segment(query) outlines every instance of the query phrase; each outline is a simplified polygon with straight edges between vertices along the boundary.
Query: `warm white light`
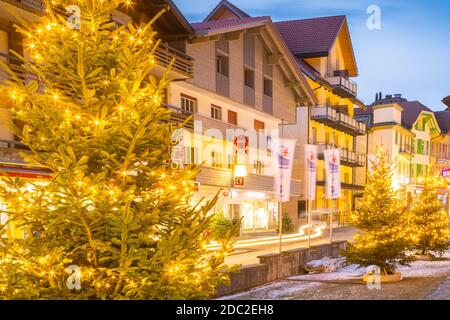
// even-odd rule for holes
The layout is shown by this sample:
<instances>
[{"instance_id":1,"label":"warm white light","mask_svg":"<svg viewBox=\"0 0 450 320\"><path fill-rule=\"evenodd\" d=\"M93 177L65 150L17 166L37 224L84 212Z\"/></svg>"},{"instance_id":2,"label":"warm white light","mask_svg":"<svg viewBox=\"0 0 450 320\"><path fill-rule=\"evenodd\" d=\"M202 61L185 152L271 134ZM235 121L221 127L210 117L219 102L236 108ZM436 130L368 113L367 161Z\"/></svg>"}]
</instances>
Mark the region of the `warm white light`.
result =
<instances>
[{"instance_id":1,"label":"warm white light","mask_svg":"<svg viewBox=\"0 0 450 320\"><path fill-rule=\"evenodd\" d=\"M234 172L234 176L237 177L245 177L247 176L247 172L246 167L245 165L235 165Z\"/></svg>"}]
</instances>

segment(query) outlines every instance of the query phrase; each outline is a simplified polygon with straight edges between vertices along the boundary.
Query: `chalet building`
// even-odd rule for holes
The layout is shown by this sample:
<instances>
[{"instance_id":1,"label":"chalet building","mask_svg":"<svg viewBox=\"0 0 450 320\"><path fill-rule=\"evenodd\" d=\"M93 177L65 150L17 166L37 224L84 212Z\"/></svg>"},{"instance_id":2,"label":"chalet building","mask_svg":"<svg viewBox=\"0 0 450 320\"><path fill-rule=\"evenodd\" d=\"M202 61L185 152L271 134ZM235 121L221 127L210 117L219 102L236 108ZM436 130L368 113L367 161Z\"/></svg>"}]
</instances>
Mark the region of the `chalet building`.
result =
<instances>
[{"instance_id":1,"label":"chalet building","mask_svg":"<svg viewBox=\"0 0 450 320\"><path fill-rule=\"evenodd\" d=\"M366 137L366 124L354 118L354 106L366 107L357 97L358 86L351 78L358 76L358 70L346 17L340 16L277 22L275 25L297 62L297 67L307 78L309 85L314 92L319 105L310 109L303 107L298 108L296 124L287 126L290 136L295 137L300 145L309 144L318 145L319 159L323 159L323 149L339 148L341 153L341 181L342 197L336 201L325 198L325 177L323 160L319 160L316 193L316 198L312 203L312 208L315 218L326 221L330 212L335 215L336 224L345 224L347 215L355 208L357 197L362 195L363 183L358 184L356 180L356 169L366 167L365 150L366 143L358 144L357 137ZM291 210L296 210L297 216L301 221L305 221L306 202L304 197L296 203L290 202Z\"/></svg>"},{"instance_id":2,"label":"chalet building","mask_svg":"<svg viewBox=\"0 0 450 320\"><path fill-rule=\"evenodd\" d=\"M203 148L198 147L187 136L185 140L185 162L204 163L198 178L199 186L193 200L210 199L222 189L215 211L222 212L229 218L243 218L243 232L275 231L278 223L278 196L276 192L273 166L269 141L273 138L270 133L279 129L282 123L295 123L297 106L312 106L316 104L316 98L303 73L298 69L296 59L289 51L270 17L251 17L228 1L221 1L202 22L191 24L194 31L193 38L185 43L186 53L194 59L194 70L193 77L185 81L172 82L168 91L168 105L181 114L193 114L194 125L201 124L201 129L194 130L196 138L200 134ZM245 178L236 180L237 168L242 168L242 163L236 161L236 149L240 148L238 140L246 144L246 139L258 134L257 145L244 146ZM301 177L298 172L294 172L291 184L291 198L299 198L301 193ZM238 133L229 134L230 130Z\"/></svg>"},{"instance_id":3,"label":"chalet building","mask_svg":"<svg viewBox=\"0 0 450 320\"><path fill-rule=\"evenodd\" d=\"M395 166L393 185L413 197L419 192L422 178L432 172L433 142L437 143L441 134L441 130L435 113L430 109L417 101L408 101L399 94L393 95L386 95L383 99L380 93L374 102L364 111L357 111L357 118L366 121L368 128L368 155L373 155L377 146L381 146L388 151Z\"/></svg>"},{"instance_id":4,"label":"chalet building","mask_svg":"<svg viewBox=\"0 0 450 320\"><path fill-rule=\"evenodd\" d=\"M446 110L440 111L434 113L440 129L441 130L441 134L433 139L431 143L431 165L433 174L439 175L443 178L445 183L439 191L440 196L442 201L447 207L450 213L449 189L450 181L450 96L443 99L443 103L448 106Z\"/></svg>"}]
</instances>

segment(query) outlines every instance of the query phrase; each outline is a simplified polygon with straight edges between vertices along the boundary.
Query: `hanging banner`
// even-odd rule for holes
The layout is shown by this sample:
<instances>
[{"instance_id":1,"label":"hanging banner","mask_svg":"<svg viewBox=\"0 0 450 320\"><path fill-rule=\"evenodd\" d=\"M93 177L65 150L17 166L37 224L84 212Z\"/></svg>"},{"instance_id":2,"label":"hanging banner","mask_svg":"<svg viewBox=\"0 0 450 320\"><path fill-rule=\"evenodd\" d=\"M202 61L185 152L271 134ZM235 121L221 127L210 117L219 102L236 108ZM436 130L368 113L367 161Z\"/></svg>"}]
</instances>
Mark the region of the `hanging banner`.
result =
<instances>
[{"instance_id":1,"label":"hanging banner","mask_svg":"<svg viewBox=\"0 0 450 320\"><path fill-rule=\"evenodd\" d=\"M280 202L285 202L289 201L290 197L290 192L292 172L294 151L295 151L295 146L296 140L290 139L280 139L279 146L279 151L276 156L277 158L276 166L275 183L275 188L278 198Z\"/></svg>"},{"instance_id":2,"label":"hanging banner","mask_svg":"<svg viewBox=\"0 0 450 320\"><path fill-rule=\"evenodd\" d=\"M305 168L306 174L305 172L306 182L306 200L315 200L316 194L316 187L317 167L318 153L316 145L305 145Z\"/></svg>"},{"instance_id":3,"label":"hanging banner","mask_svg":"<svg viewBox=\"0 0 450 320\"><path fill-rule=\"evenodd\" d=\"M325 170L326 186L326 199L337 199L341 197L340 164L340 149L331 149L323 151L324 155Z\"/></svg>"}]
</instances>

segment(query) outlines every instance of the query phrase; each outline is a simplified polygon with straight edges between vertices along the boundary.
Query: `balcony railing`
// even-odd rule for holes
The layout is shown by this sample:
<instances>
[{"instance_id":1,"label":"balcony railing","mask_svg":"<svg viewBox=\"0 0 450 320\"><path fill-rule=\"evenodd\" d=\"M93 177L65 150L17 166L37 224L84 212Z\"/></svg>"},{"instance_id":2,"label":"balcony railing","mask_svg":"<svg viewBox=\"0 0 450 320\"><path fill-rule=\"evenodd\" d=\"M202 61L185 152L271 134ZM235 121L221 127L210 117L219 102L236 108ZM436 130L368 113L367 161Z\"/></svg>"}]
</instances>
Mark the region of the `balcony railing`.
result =
<instances>
[{"instance_id":1,"label":"balcony railing","mask_svg":"<svg viewBox=\"0 0 450 320\"><path fill-rule=\"evenodd\" d=\"M340 71L336 71L333 75L328 75L327 74L326 79L333 87L334 92L338 95L344 98L356 97L357 95L357 84L346 76Z\"/></svg>"},{"instance_id":2,"label":"balcony railing","mask_svg":"<svg viewBox=\"0 0 450 320\"><path fill-rule=\"evenodd\" d=\"M344 148L328 143L315 143L318 147L319 159L323 159L323 151L328 149L339 148L340 152L340 160L341 164L346 166L353 167L364 167L366 163L366 157L364 154L352 151L348 149Z\"/></svg>"},{"instance_id":3,"label":"balcony railing","mask_svg":"<svg viewBox=\"0 0 450 320\"><path fill-rule=\"evenodd\" d=\"M193 76L193 59L189 56L183 52L171 47L165 43L161 43L157 49L155 53L155 57L156 63L163 67L167 67L174 58L174 63L172 67L172 70L180 73L187 77L192 78ZM43 0L18 0L18 2L24 6L43 13L45 10L45 6ZM57 12L63 15L67 14L64 8L58 6Z\"/></svg>"},{"instance_id":4,"label":"balcony railing","mask_svg":"<svg viewBox=\"0 0 450 320\"><path fill-rule=\"evenodd\" d=\"M7 64L10 69L21 79L24 80L26 77L26 70L20 65L22 65L22 61L16 57L2 52L0 52L0 61L1 61ZM10 79L10 75L4 71L1 67L0 69L0 83L4 81L5 80Z\"/></svg>"},{"instance_id":5,"label":"balcony railing","mask_svg":"<svg viewBox=\"0 0 450 320\"><path fill-rule=\"evenodd\" d=\"M347 133L354 136L359 135L366 135L366 123L358 121L344 112L340 111L338 106L334 107L326 105L321 107L312 108L311 113L311 119L316 121L327 125L333 128Z\"/></svg>"},{"instance_id":6,"label":"balcony railing","mask_svg":"<svg viewBox=\"0 0 450 320\"><path fill-rule=\"evenodd\" d=\"M399 153L409 155L411 156L414 155L415 151L415 149L413 145L404 144L400 144L402 145L399 145Z\"/></svg>"},{"instance_id":7,"label":"balcony railing","mask_svg":"<svg viewBox=\"0 0 450 320\"><path fill-rule=\"evenodd\" d=\"M166 104L165 107L171 111L171 116L170 121L176 125L180 125L184 123L184 128L193 130L194 128L194 121L193 116L192 118L193 113L189 112L173 106ZM191 117L186 123L185 121L190 117Z\"/></svg>"},{"instance_id":8,"label":"balcony railing","mask_svg":"<svg viewBox=\"0 0 450 320\"><path fill-rule=\"evenodd\" d=\"M160 44L155 53L155 56L157 63L164 67L168 66L168 65L174 58L173 70L181 73L189 77L193 77L193 59L189 56L182 52L171 47L166 44Z\"/></svg>"}]
</instances>

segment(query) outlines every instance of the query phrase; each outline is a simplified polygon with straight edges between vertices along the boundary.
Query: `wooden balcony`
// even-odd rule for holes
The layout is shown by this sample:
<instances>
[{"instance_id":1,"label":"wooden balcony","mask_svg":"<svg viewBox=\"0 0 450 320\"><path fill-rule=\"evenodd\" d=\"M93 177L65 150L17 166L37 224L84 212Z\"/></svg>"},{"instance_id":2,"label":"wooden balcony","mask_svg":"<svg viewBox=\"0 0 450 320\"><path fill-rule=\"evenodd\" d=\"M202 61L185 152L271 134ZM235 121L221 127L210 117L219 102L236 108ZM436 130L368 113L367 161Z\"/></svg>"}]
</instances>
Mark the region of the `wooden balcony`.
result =
<instances>
[{"instance_id":1,"label":"wooden balcony","mask_svg":"<svg viewBox=\"0 0 450 320\"><path fill-rule=\"evenodd\" d=\"M349 134L353 136L364 135L366 134L366 123L358 121L352 117L340 110L339 111L339 106L333 106L325 105L311 109L311 119L324 124L337 130L342 131Z\"/></svg>"},{"instance_id":2,"label":"wooden balcony","mask_svg":"<svg viewBox=\"0 0 450 320\"><path fill-rule=\"evenodd\" d=\"M413 157L415 153L415 149L413 145L401 144L403 145L399 145L399 154L401 154L409 157Z\"/></svg>"},{"instance_id":3,"label":"wooden balcony","mask_svg":"<svg viewBox=\"0 0 450 320\"><path fill-rule=\"evenodd\" d=\"M333 88L333 92L343 98L351 98L357 96L357 84L346 76L346 70L339 70L334 72L334 74L325 76L326 80L331 84Z\"/></svg>"},{"instance_id":4,"label":"wooden balcony","mask_svg":"<svg viewBox=\"0 0 450 320\"><path fill-rule=\"evenodd\" d=\"M326 143L315 143L318 147L319 159L323 159L323 151L329 149L338 148L340 151L340 160L341 164L350 167L364 167L366 163L366 157L364 154L352 151L332 144Z\"/></svg>"},{"instance_id":5,"label":"wooden balcony","mask_svg":"<svg viewBox=\"0 0 450 320\"><path fill-rule=\"evenodd\" d=\"M193 59L183 52L171 47L166 43L161 43L155 53L155 63L161 67L166 68L173 59L174 63L172 67L172 72L177 74L170 75L174 78L181 78L185 79L193 77ZM43 0L7 0L7 2L23 9L29 9L37 14L44 14L45 10L45 6ZM55 11L63 15L67 14L64 8ZM162 71L157 74L162 76Z\"/></svg>"},{"instance_id":6,"label":"wooden balcony","mask_svg":"<svg viewBox=\"0 0 450 320\"><path fill-rule=\"evenodd\" d=\"M16 73L16 74L20 79L25 80L26 76L26 70L21 66L22 62L21 60L14 56L1 52L0 53L0 61L1 61L7 64L12 71ZM10 75L5 71L1 68L0 69L0 83L1 83L6 80L10 79Z\"/></svg>"},{"instance_id":7,"label":"wooden balcony","mask_svg":"<svg viewBox=\"0 0 450 320\"><path fill-rule=\"evenodd\" d=\"M184 123L184 128L192 130L194 129L194 123L193 114L189 112L173 106L166 104L165 107L171 111L171 116L170 121L176 125L180 125ZM190 116L190 118L186 123L186 121Z\"/></svg>"}]
</instances>

